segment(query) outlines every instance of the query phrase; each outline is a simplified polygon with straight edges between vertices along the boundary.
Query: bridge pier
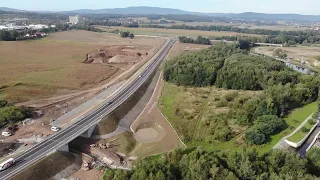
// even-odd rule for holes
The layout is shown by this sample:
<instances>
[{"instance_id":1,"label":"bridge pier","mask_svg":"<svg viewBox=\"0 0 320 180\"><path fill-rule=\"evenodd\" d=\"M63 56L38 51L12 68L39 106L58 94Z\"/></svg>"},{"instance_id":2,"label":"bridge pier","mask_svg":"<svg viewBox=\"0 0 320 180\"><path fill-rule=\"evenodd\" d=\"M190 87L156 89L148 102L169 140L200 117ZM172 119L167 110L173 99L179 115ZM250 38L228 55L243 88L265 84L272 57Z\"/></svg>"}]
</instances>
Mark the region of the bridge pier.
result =
<instances>
[{"instance_id":1,"label":"bridge pier","mask_svg":"<svg viewBox=\"0 0 320 180\"><path fill-rule=\"evenodd\" d=\"M58 149L56 150L58 151L65 152L69 152L69 145L67 144L62 146Z\"/></svg>"},{"instance_id":2,"label":"bridge pier","mask_svg":"<svg viewBox=\"0 0 320 180\"><path fill-rule=\"evenodd\" d=\"M87 130L87 131L82 134L81 133L81 137L88 138L90 138L96 126L95 124L94 126L93 126Z\"/></svg>"}]
</instances>

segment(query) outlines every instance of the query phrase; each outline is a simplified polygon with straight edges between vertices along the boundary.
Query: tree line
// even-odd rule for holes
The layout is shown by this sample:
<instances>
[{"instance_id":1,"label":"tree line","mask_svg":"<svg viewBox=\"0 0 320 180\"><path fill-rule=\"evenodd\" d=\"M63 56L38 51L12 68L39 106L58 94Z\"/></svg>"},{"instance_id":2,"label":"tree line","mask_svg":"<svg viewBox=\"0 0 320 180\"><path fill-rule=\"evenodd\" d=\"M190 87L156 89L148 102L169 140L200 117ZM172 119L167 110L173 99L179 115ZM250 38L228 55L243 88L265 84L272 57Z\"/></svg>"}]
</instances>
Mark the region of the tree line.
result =
<instances>
[{"instance_id":1,"label":"tree line","mask_svg":"<svg viewBox=\"0 0 320 180\"><path fill-rule=\"evenodd\" d=\"M66 24L58 24L54 27L45 28L38 30L27 29L21 30L0 30L0 41L12 41L29 39L29 37L26 37L26 34L33 34L37 32L37 31L47 33L57 32L62 31L66 31L74 29L90 31L97 32L104 32L103 30L95 28L95 27L83 24L72 25Z\"/></svg>"},{"instance_id":2,"label":"tree line","mask_svg":"<svg viewBox=\"0 0 320 180\"><path fill-rule=\"evenodd\" d=\"M254 29L242 28L231 26L199 26L177 25L168 26L154 25L142 25L141 27L153 28L172 29L200 30L205 31L225 31L250 34L267 35L264 37L246 37L244 38L249 39L254 42L264 43L283 44L287 45L304 44L320 44L320 33L317 31L308 30L310 31L282 31L278 30L258 29ZM222 37L212 37L209 39L216 40L221 40L234 41L238 40L244 37L238 36L224 36Z\"/></svg>"},{"instance_id":3,"label":"tree line","mask_svg":"<svg viewBox=\"0 0 320 180\"><path fill-rule=\"evenodd\" d=\"M210 39L202 37L203 36L199 36L195 39L184 36L179 36L179 41L182 43L200 44L206 45L210 45L212 44L210 40Z\"/></svg>"},{"instance_id":4,"label":"tree line","mask_svg":"<svg viewBox=\"0 0 320 180\"><path fill-rule=\"evenodd\" d=\"M301 158L298 154L286 151L274 150L260 157L255 150L243 149L236 151L232 150L224 152L208 152L199 147L192 150L176 150L170 153L164 155L157 159L148 158L137 163L131 171L119 170L112 170L110 169L105 172L103 179L106 180L137 180L141 179L164 180L168 179L173 180L185 180L194 179L205 180L209 179L220 180L245 180L249 179L266 180L278 180L282 179L303 180L313 180L318 179L320 164L320 149L312 149L307 155L306 159Z\"/></svg>"}]
</instances>

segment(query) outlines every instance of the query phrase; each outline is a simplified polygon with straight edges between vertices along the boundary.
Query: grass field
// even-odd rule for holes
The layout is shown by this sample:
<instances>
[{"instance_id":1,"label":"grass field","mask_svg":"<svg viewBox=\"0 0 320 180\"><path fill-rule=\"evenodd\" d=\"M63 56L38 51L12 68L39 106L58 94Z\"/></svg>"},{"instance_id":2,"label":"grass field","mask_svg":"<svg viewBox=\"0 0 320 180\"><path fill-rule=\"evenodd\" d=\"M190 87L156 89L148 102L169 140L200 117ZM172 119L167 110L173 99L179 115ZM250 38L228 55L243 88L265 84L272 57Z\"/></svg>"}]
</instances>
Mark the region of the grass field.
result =
<instances>
[{"instance_id":1,"label":"grass field","mask_svg":"<svg viewBox=\"0 0 320 180\"><path fill-rule=\"evenodd\" d=\"M122 31L129 31L137 35L143 35L162 36L167 36L171 37L184 36L194 37L201 36L205 37L214 36L239 36L237 35L244 36L250 36L261 37L261 35L249 34L240 33L232 32L224 32L208 31L192 30L172 29L149 28L137 28L117 27L100 27L100 28L109 32L114 31L112 30L118 29Z\"/></svg>"},{"instance_id":2,"label":"grass field","mask_svg":"<svg viewBox=\"0 0 320 180\"><path fill-rule=\"evenodd\" d=\"M35 40L11 42L0 42L0 70L1 74L0 79L0 97L4 98L12 102L20 102L55 95L60 95L75 90L86 89L107 80L121 70L113 66L94 64L86 64L82 63L86 58L87 53L105 46L114 45L125 45L140 48L146 50L150 50L161 44L164 41L160 39L149 38L122 39L117 35L111 35L103 33L99 33L84 31L68 31L55 33L45 38L39 40Z\"/></svg>"},{"instance_id":3,"label":"grass field","mask_svg":"<svg viewBox=\"0 0 320 180\"><path fill-rule=\"evenodd\" d=\"M176 42L172 49L171 49L170 53L168 57L168 59L171 59L181 54L190 52L197 51L210 47L212 45L208 45L192 44L182 43Z\"/></svg>"},{"instance_id":4,"label":"grass field","mask_svg":"<svg viewBox=\"0 0 320 180\"><path fill-rule=\"evenodd\" d=\"M293 111L284 119L288 127L277 134L270 137L270 141L266 144L259 146L248 146L244 141L244 134L246 127L237 126L232 120L229 120L228 126L237 134L231 141L223 142L214 141L211 143L207 143L196 136L206 135L206 129L200 126L205 119L211 115L228 112L228 105L221 108L214 107L219 98L232 91L221 90L214 88L192 88L178 87L170 83L166 83L161 100L159 103L162 111L174 127L184 142L187 140L187 144L188 148L199 146L201 146L210 151L217 150L224 150L244 148L254 148L261 154L268 152L284 137L289 134L295 129L309 116L316 111L317 107L316 103L312 103ZM238 94L246 95L252 97L260 92L243 91ZM185 139L188 137L196 137L192 139Z\"/></svg>"},{"instance_id":5,"label":"grass field","mask_svg":"<svg viewBox=\"0 0 320 180\"><path fill-rule=\"evenodd\" d=\"M243 98L248 96L253 97L259 95L259 91L255 92L251 91L238 91L218 89L214 87L194 88L179 87L170 83L166 83L159 105L161 110L169 120L183 141L192 146L202 141L200 144L206 146L210 149L213 144L216 145L221 143L217 141L212 141L208 144L204 143L205 136L216 136L210 130L218 133L219 129L215 129L214 125L211 129L205 124L207 120L216 115L227 114L232 106L232 102L229 102L222 107L218 107L219 102L225 95L237 92L237 98ZM247 127L241 127L235 124L232 119L227 121L226 125L236 136L242 133ZM222 125L218 122L217 122L216 126ZM210 140L206 140L206 142L210 142Z\"/></svg>"}]
</instances>

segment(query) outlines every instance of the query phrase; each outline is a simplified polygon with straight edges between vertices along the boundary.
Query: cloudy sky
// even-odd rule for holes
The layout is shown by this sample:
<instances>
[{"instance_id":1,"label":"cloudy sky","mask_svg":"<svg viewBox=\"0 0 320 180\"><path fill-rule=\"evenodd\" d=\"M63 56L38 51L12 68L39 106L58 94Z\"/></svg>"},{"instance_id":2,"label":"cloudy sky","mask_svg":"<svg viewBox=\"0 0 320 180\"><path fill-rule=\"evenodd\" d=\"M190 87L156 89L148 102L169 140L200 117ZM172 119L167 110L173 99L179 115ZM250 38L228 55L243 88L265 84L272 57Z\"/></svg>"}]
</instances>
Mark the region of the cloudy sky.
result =
<instances>
[{"instance_id":1,"label":"cloudy sky","mask_svg":"<svg viewBox=\"0 0 320 180\"><path fill-rule=\"evenodd\" d=\"M26 10L43 10L48 11L84 9L94 9L115 8L133 6L147 6L160 7L173 8L197 12L211 12L216 13L220 12L227 13L255 12L270 13L292 13L303 14L320 15L320 0L115 0L53 0L49 1L45 0L40 1L28 0L0 0L1 2L0 6Z\"/></svg>"}]
</instances>

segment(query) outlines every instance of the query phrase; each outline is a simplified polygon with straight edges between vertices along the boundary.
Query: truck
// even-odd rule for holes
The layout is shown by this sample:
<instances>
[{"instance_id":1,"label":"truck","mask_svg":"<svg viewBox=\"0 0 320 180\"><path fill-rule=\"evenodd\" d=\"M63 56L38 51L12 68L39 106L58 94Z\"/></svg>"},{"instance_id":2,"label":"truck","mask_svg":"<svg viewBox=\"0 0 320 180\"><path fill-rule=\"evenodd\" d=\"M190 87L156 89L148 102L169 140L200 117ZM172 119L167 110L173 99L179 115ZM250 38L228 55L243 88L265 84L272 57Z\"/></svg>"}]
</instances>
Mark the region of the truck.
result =
<instances>
[{"instance_id":1,"label":"truck","mask_svg":"<svg viewBox=\"0 0 320 180\"><path fill-rule=\"evenodd\" d=\"M13 158L11 158L5 161L0 164L0 171L4 171L6 169L10 167L15 163L15 159Z\"/></svg>"}]
</instances>

